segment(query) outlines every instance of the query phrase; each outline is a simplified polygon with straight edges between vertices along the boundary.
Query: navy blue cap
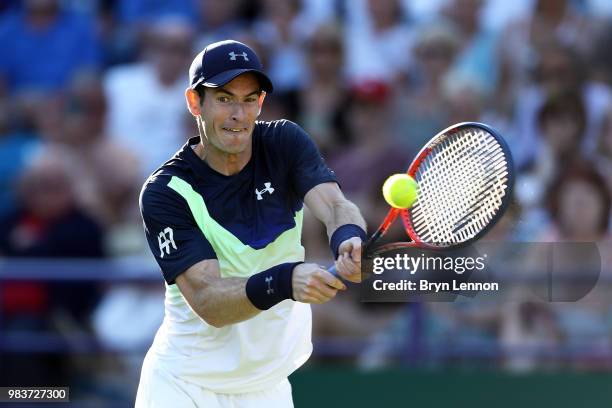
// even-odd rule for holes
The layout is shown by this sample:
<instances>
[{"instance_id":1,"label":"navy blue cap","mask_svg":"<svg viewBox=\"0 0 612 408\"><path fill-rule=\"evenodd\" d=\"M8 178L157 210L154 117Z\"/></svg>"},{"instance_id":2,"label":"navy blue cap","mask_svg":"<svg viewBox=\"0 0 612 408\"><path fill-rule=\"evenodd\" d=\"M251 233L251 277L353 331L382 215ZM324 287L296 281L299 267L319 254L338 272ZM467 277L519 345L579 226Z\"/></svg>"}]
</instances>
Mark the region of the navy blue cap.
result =
<instances>
[{"instance_id":1,"label":"navy blue cap","mask_svg":"<svg viewBox=\"0 0 612 408\"><path fill-rule=\"evenodd\" d=\"M251 72L257 75L262 89L268 93L272 92L273 88L271 81L263 71L262 65L258 57L252 49L246 45L240 42L232 40L219 41L209 45L195 57L190 67L189 73L190 79L190 88L194 89L200 85L208 87L219 87L224 85L243 73Z\"/></svg>"}]
</instances>

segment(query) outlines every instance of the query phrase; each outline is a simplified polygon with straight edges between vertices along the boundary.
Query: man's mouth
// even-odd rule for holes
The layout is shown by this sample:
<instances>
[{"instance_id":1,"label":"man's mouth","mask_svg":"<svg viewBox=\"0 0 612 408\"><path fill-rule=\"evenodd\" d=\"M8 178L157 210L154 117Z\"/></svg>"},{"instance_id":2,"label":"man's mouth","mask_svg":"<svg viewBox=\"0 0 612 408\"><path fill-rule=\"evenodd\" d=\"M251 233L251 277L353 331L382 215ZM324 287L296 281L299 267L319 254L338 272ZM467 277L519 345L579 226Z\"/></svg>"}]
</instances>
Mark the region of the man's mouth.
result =
<instances>
[{"instance_id":1,"label":"man's mouth","mask_svg":"<svg viewBox=\"0 0 612 408\"><path fill-rule=\"evenodd\" d=\"M226 131L234 132L236 133L241 132L247 129L243 128L237 128L223 127L222 129Z\"/></svg>"}]
</instances>

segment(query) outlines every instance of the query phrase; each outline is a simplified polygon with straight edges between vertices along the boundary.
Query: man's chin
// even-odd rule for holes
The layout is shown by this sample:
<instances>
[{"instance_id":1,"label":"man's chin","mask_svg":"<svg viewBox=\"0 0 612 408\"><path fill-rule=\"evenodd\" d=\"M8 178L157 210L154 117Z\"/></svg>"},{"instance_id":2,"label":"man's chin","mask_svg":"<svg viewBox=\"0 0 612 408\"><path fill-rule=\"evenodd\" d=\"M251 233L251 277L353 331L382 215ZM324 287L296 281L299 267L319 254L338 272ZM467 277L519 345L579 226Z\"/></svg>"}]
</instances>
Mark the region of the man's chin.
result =
<instances>
[{"instance_id":1,"label":"man's chin","mask_svg":"<svg viewBox=\"0 0 612 408\"><path fill-rule=\"evenodd\" d=\"M226 144L223 149L225 153L230 154L234 154L236 155L244 153L247 149L247 144L243 143L239 143L241 144Z\"/></svg>"}]
</instances>

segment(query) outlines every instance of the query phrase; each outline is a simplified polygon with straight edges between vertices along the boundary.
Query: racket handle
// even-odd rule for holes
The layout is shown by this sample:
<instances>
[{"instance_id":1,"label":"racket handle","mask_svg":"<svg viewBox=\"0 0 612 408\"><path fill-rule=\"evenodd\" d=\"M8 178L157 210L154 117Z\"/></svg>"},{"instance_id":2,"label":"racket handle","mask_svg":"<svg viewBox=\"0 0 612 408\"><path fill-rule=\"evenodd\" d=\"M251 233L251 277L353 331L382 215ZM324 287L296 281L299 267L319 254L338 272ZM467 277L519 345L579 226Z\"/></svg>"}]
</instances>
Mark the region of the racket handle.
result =
<instances>
[{"instance_id":1,"label":"racket handle","mask_svg":"<svg viewBox=\"0 0 612 408\"><path fill-rule=\"evenodd\" d=\"M338 273L335 265L332 265L327 269L328 271L329 272L336 277L341 280L344 281L343 279Z\"/></svg>"}]
</instances>

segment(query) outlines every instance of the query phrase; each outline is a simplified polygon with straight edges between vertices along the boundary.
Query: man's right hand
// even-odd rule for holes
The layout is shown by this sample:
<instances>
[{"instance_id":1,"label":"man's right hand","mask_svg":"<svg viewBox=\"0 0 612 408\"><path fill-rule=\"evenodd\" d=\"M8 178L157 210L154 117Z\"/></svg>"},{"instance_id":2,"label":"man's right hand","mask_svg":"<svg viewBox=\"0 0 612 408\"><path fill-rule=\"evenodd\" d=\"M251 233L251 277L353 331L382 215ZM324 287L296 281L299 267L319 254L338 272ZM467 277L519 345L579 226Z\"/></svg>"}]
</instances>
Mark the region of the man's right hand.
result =
<instances>
[{"instance_id":1,"label":"man's right hand","mask_svg":"<svg viewBox=\"0 0 612 408\"><path fill-rule=\"evenodd\" d=\"M293 298L298 302L322 304L332 299L336 294L338 290L346 290L346 285L326 270L316 264L310 263L303 263L296 266L293 271L292 281L293 291Z\"/></svg>"}]
</instances>

